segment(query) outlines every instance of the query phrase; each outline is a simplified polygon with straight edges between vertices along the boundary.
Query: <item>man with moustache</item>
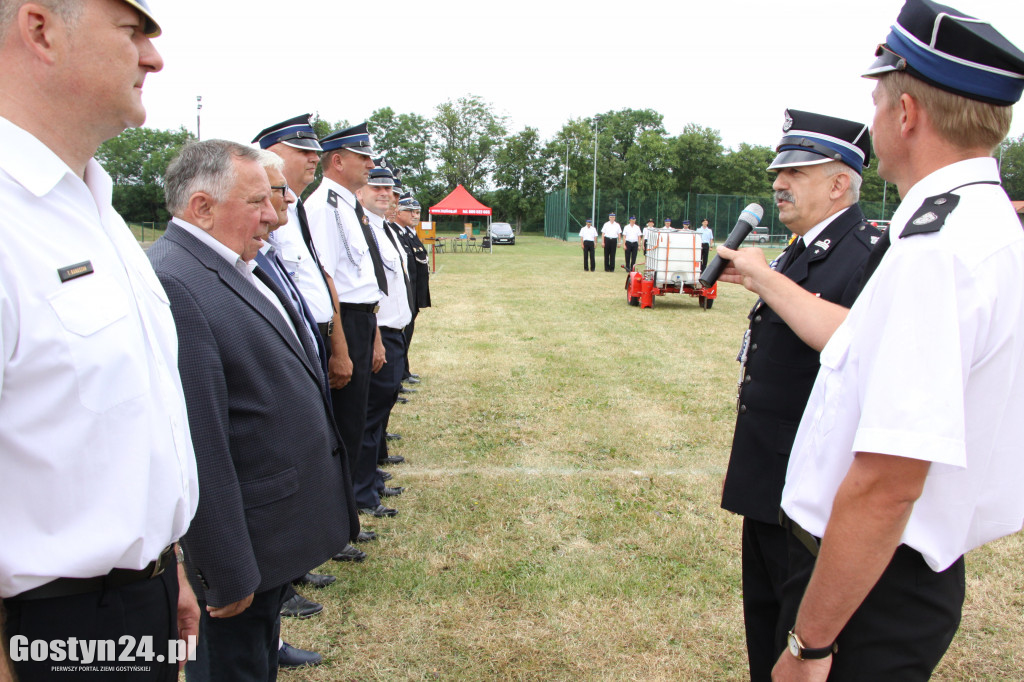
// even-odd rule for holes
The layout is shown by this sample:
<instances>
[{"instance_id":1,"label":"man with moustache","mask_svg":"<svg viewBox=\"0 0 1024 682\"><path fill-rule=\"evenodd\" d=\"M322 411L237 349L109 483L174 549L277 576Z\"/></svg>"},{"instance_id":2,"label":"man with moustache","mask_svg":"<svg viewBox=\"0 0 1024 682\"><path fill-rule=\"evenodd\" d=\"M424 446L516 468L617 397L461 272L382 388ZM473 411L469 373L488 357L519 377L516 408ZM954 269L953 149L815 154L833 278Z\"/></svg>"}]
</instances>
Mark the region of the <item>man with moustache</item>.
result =
<instances>
[{"instance_id":1,"label":"man with moustache","mask_svg":"<svg viewBox=\"0 0 1024 682\"><path fill-rule=\"evenodd\" d=\"M759 292L812 346L821 347L821 366L793 446L781 503L790 533L790 564L781 617L790 629L773 673L778 680L928 679L958 629L965 592L963 553L1019 529L1024 521L1024 463L1019 454L1024 428L1019 416L1024 409L1024 292L1019 283L1024 264L1024 235L1003 189L993 151L1009 131L1013 105L1024 91L1024 54L989 24L929 0L908 0L865 77L877 79L872 139L881 177L896 185L903 200L869 260L856 303L847 311L794 289L741 252L721 250L736 266L725 275Z\"/></svg>"},{"instance_id":2,"label":"man with moustache","mask_svg":"<svg viewBox=\"0 0 1024 682\"><path fill-rule=\"evenodd\" d=\"M359 511L378 517L394 516L398 511L380 504L376 491L377 474L376 459L363 456L362 442L366 424L370 376L382 368L385 361L385 350L380 338L376 318L380 300L388 293L386 277L378 245L372 234L369 222L354 193L366 185L370 170L374 167L372 143L365 122L350 128L336 131L321 139L323 181L305 203L312 240L324 266L332 276L337 290L343 331L353 365L351 381L341 389L332 391L335 417L349 456L354 494Z\"/></svg>"},{"instance_id":3,"label":"man with moustache","mask_svg":"<svg viewBox=\"0 0 1024 682\"><path fill-rule=\"evenodd\" d=\"M148 254L167 293L182 344L179 363L203 493L193 524L183 541L187 572L203 608L196 660L185 665L188 680L238 679L273 680L278 666L279 612L290 581L322 563L346 544L357 523L351 517L352 502L344 482L343 449L332 419L329 394L310 324L293 303L298 293L282 288L254 261L269 232L280 220L270 200L271 187L257 150L217 139L187 144L166 171L167 207L174 217Z\"/></svg>"},{"instance_id":4,"label":"man with moustache","mask_svg":"<svg viewBox=\"0 0 1024 682\"><path fill-rule=\"evenodd\" d=\"M146 121L141 91L147 76L162 69L163 61L152 42L161 32L145 0L93 0L89 2L33 2L5 0L0 5L0 198L5 215L0 227L0 503L4 529L0 555L0 679L44 680L74 678L81 650L55 670L53 660L34 661L20 649L13 664L5 653L8 641L59 644L70 654L75 642L150 638L163 661L136 659L133 680L177 680L178 661L167 657L167 640L196 636L200 614L174 547L194 516L199 497L195 462L178 365L178 341L167 298L135 238L111 206L112 180L92 157L102 142Z\"/></svg>"},{"instance_id":5,"label":"man with moustache","mask_svg":"<svg viewBox=\"0 0 1024 682\"><path fill-rule=\"evenodd\" d=\"M742 341L738 409L732 451L723 490L722 507L743 516L742 549L743 606L751 681L769 680L779 652L775 644L791 623L779 623L783 586L787 578L787 532L779 523L778 512L789 454L799 421L819 367L818 352L800 340L772 308L760 299L749 315L750 325ZM858 202L862 168L869 167L870 149L866 124L803 111L787 110L776 157L768 169L776 174L773 185L782 223L799 236L775 263L775 272L820 298L848 308L856 297L857 283L879 231L867 226Z\"/></svg>"}]
</instances>

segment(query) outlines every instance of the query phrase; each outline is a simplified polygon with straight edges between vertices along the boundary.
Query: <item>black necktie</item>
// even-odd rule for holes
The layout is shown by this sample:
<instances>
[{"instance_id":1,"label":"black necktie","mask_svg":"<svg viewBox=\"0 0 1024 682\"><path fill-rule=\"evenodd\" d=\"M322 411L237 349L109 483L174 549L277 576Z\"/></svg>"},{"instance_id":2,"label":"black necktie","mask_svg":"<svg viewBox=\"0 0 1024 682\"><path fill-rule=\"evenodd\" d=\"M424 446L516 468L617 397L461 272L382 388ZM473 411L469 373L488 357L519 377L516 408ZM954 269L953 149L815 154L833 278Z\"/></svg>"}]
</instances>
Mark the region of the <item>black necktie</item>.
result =
<instances>
[{"instance_id":1,"label":"black necktie","mask_svg":"<svg viewBox=\"0 0 1024 682\"><path fill-rule=\"evenodd\" d=\"M368 221L358 200L355 202L355 212L369 250L371 255L375 275L380 291L387 295L388 289L381 256L375 239Z\"/></svg>"},{"instance_id":2,"label":"black necktie","mask_svg":"<svg viewBox=\"0 0 1024 682\"><path fill-rule=\"evenodd\" d=\"M862 291L867 282L879 265L885 253L891 244L888 228L879 240L874 246L867 260L858 288L858 294Z\"/></svg>"},{"instance_id":3,"label":"black necktie","mask_svg":"<svg viewBox=\"0 0 1024 682\"><path fill-rule=\"evenodd\" d=\"M792 245L790 249L790 253L787 258L780 271L783 273L790 268L792 264L796 261L806 248L806 245L802 237L798 237L795 244Z\"/></svg>"},{"instance_id":4,"label":"black necktie","mask_svg":"<svg viewBox=\"0 0 1024 682\"><path fill-rule=\"evenodd\" d=\"M400 237L394 234L389 227L390 223L384 222L385 227L384 230L390 241L397 252L400 260L399 264L402 268L405 286L406 286L407 297L410 311L415 310L414 301L415 301L409 277L406 269L407 265L407 260L405 248L399 244Z\"/></svg>"},{"instance_id":5,"label":"black necktie","mask_svg":"<svg viewBox=\"0 0 1024 682\"><path fill-rule=\"evenodd\" d=\"M308 333L301 331L307 328L300 312L296 310L289 297L259 265L253 269L253 274L278 298L286 312L289 316L295 329L294 337L296 337L306 355L311 367L320 367L318 354Z\"/></svg>"},{"instance_id":6,"label":"black necktie","mask_svg":"<svg viewBox=\"0 0 1024 682\"><path fill-rule=\"evenodd\" d=\"M320 273L326 287L329 293L330 288L327 282L325 271L319 258L312 240L307 217L302 200L296 201L296 213L298 217L301 235Z\"/></svg>"}]
</instances>

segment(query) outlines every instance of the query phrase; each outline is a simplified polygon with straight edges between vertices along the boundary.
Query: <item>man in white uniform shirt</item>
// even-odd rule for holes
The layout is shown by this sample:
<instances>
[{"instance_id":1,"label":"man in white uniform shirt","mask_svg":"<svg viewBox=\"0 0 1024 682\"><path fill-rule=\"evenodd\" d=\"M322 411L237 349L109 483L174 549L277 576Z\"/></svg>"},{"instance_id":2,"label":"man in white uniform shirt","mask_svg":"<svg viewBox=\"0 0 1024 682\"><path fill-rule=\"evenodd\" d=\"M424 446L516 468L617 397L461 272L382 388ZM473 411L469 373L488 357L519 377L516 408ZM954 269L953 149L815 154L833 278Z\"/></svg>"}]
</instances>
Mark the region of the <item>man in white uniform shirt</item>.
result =
<instances>
[{"instance_id":1,"label":"man in white uniform shirt","mask_svg":"<svg viewBox=\"0 0 1024 682\"><path fill-rule=\"evenodd\" d=\"M615 257L617 249L617 241L622 232L621 226L615 221L616 213L610 213L608 221L602 226L601 233L603 238L604 254L604 268L606 272L614 272L615 262Z\"/></svg>"},{"instance_id":2,"label":"man in white uniform shirt","mask_svg":"<svg viewBox=\"0 0 1024 682\"><path fill-rule=\"evenodd\" d=\"M623 229L623 245L626 271L631 273L636 260L642 238L642 229L637 225L635 216L631 216L628 223Z\"/></svg>"},{"instance_id":3,"label":"man in white uniform shirt","mask_svg":"<svg viewBox=\"0 0 1024 682\"><path fill-rule=\"evenodd\" d=\"M1000 183L992 152L1009 130L1012 108L1024 89L1024 54L988 24L927 0L908 0L866 76L879 79L873 94L876 110L871 132L880 176L897 186L903 201L869 261L862 291L848 314L765 273L747 251L719 250L735 262L727 281L746 280L810 345L821 348L821 367L793 446L781 505L791 524L790 581L783 610L793 624L774 679L928 679L958 629L964 595L964 552L1021 528L1024 517L1024 459L1020 455L1024 406L1024 291L1019 284L1024 265L1024 235Z\"/></svg>"},{"instance_id":4,"label":"man in white uniform shirt","mask_svg":"<svg viewBox=\"0 0 1024 682\"><path fill-rule=\"evenodd\" d=\"M404 329L412 321L412 315L406 254L383 222L390 203L393 178L390 169L379 167L371 171L367 186L357 192L379 248L388 284L388 293L381 300L377 320L379 334L386 351L385 365L370 378L366 424L363 439L363 458L379 462L385 446L385 430L390 413L396 402L404 373L406 348ZM398 497L403 491L403 487L386 487L380 471L376 470L376 478L370 508L382 507L380 497Z\"/></svg>"},{"instance_id":5,"label":"man in white uniform shirt","mask_svg":"<svg viewBox=\"0 0 1024 682\"><path fill-rule=\"evenodd\" d=\"M593 225L591 220L587 219L585 225L579 232L580 243L583 254L584 271L596 271L595 258L597 231Z\"/></svg>"},{"instance_id":6,"label":"man in white uniform shirt","mask_svg":"<svg viewBox=\"0 0 1024 682\"><path fill-rule=\"evenodd\" d=\"M372 143L365 123L334 132L321 139L323 180L305 204L313 242L324 266L333 277L338 296L342 325L353 366L351 380L344 388L331 391L335 416L351 463L352 481L357 507L371 510L375 516L395 515L397 511L382 506L375 491L377 479L377 460L362 456L370 376L382 368L385 360L385 350L378 331L376 317L380 301L388 292L386 276L377 242L373 238L369 222L354 193L366 185L370 170L374 167Z\"/></svg>"},{"instance_id":7,"label":"man in white uniform shirt","mask_svg":"<svg viewBox=\"0 0 1024 682\"><path fill-rule=\"evenodd\" d=\"M0 13L0 200L4 213L0 234L0 507L5 532L0 551L0 680L12 675L6 647L12 643L13 670L24 680L64 679L52 660L30 661L26 642L44 642L48 651L62 646L70 676L83 659L73 640L151 639L163 662L135 660L135 679L176 680L177 660L167 660L167 639L197 635L199 611L194 595L175 559L175 543L188 527L198 504L196 467L177 363L178 341L167 297L137 242L111 205L112 181L92 157L101 143L146 120L140 94L146 75L161 70L163 61L150 40L161 33L144 0L96 0L84 3L29 3L7 0Z\"/></svg>"}]
</instances>

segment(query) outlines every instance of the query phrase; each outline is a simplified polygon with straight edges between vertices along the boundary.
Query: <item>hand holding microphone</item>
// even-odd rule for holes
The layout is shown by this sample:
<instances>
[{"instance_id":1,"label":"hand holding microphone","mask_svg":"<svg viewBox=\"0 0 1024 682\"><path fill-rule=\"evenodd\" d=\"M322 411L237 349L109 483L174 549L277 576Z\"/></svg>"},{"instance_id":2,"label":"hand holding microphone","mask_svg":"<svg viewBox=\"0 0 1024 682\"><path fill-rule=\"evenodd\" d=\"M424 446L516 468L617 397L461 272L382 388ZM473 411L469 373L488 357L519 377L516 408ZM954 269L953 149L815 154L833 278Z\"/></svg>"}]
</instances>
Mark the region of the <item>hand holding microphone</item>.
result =
<instances>
[{"instance_id":1,"label":"hand holding microphone","mask_svg":"<svg viewBox=\"0 0 1024 682\"><path fill-rule=\"evenodd\" d=\"M737 222L724 243L725 247L735 250L742 242L763 217L764 211L760 205L752 203L742 211ZM726 260L717 255L702 273L699 280L702 286L709 287L716 283L727 264Z\"/></svg>"}]
</instances>

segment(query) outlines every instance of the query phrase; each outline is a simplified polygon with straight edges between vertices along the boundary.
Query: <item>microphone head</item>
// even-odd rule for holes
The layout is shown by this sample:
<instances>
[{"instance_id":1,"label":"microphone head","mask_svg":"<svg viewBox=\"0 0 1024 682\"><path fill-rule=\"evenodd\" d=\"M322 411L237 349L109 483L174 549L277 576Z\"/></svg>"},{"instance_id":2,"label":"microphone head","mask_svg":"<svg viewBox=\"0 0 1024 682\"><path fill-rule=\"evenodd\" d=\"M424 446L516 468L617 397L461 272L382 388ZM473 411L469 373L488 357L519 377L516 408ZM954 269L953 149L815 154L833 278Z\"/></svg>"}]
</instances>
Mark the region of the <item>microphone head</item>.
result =
<instances>
[{"instance_id":1,"label":"microphone head","mask_svg":"<svg viewBox=\"0 0 1024 682\"><path fill-rule=\"evenodd\" d=\"M745 207L739 216L739 220L743 221L754 227L758 225L764 214L764 209L759 204L753 203Z\"/></svg>"}]
</instances>

